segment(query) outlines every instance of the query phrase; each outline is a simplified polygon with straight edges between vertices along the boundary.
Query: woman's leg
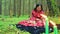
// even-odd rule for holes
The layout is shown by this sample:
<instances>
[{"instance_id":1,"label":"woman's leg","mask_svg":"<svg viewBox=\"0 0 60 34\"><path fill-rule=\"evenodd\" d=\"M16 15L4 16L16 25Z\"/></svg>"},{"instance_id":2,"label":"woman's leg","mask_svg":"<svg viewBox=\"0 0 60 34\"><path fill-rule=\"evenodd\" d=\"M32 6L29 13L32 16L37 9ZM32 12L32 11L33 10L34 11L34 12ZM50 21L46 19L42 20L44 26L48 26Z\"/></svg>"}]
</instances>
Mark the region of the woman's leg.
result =
<instances>
[{"instance_id":1,"label":"woman's leg","mask_svg":"<svg viewBox=\"0 0 60 34\"><path fill-rule=\"evenodd\" d=\"M40 33L44 33L45 32L45 28L43 27L36 27L38 28Z\"/></svg>"},{"instance_id":2,"label":"woman's leg","mask_svg":"<svg viewBox=\"0 0 60 34\"><path fill-rule=\"evenodd\" d=\"M29 33L33 33L34 29L33 26L28 26L28 29Z\"/></svg>"},{"instance_id":3,"label":"woman's leg","mask_svg":"<svg viewBox=\"0 0 60 34\"><path fill-rule=\"evenodd\" d=\"M18 24L17 23L16 27L21 30L25 30L24 29L25 26Z\"/></svg>"},{"instance_id":4,"label":"woman's leg","mask_svg":"<svg viewBox=\"0 0 60 34\"><path fill-rule=\"evenodd\" d=\"M37 27L33 27L34 30L30 33L33 34L40 34L39 28L38 30Z\"/></svg>"},{"instance_id":5,"label":"woman's leg","mask_svg":"<svg viewBox=\"0 0 60 34\"><path fill-rule=\"evenodd\" d=\"M28 28L30 33L33 34L43 34L41 33L45 32L45 28L41 27L32 27L32 26Z\"/></svg>"},{"instance_id":6,"label":"woman's leg","mask_svg":"<svg viewBox=\"0 0 60 34\"><path fill-rule=\"evenodd\" d=\"M39 29L41 33L45 33L45 27L38 27L38 29ZM51 27L49 27L49 33L53 32L53 28Z\"/></svg>"},{"instance_id":7,"label":"woman's leg","mask_svg":"<svg viewBox=\"0 0 60 34\"><path fill-rule=\"evenodd\" d=\"M35 29L32 33L31 31L31 34L40 34L40 32L36 31Z\"/></svg>"}]
</instances>

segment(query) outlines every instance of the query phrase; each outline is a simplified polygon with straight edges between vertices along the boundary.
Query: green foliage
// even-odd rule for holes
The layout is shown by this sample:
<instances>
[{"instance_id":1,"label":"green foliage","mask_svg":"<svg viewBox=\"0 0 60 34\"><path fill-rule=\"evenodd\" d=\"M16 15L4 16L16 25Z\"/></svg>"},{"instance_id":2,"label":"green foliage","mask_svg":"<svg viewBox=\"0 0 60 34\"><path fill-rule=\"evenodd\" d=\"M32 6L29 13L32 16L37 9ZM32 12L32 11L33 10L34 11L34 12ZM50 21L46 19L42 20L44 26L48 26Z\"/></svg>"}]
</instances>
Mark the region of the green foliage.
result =
<instances>
[{"instance_id":1,"label":"green foliage","mask_svg":"<svg viewBox=\"0 0 60 34\"><path fill-rule=\"evenodd\" d=\"M34 5L36 5L36 3L39 3L43 5L43 10L47 12L47 10L51 8L51 10L53 10L53 11L51 11L51 12L49 11L50 13L49 14L51 14L49 16L51 15L56 17L59 16L60 14L59 14L60 12L59 12L59 8L57 3L57 0L39 0L37 1L37 0L33 0L33 1L32 0L0 0L0 2L2 7L1 8L2 11L1 11L2 13L1 14L2 14L2 16L9 16L12 17L15 16L15 17L18 17L22 15L24 16L24 15L31 15L31 12L35 8ZM47 9L48 5L47 5L47 2L50 2L51 3L51 6ZM51 1L51 2L50 1ZM49 4L49 3L48 4ZM52 7L52 8L51 8Z\"/></svg>"},{"instance_id":2,"label":"green foliage","mask_svg":"<svg viewBox=\"0 0 60 34\"><path fill-rule=\"evenodd\" d=\"M22 34L30 34L28 32L24 31L24 32L17 29L16 26L17 25L13 25L11 24L16 24L21 21L26 19L27 20L28 19L27 16L25 17L26 16L22 17L22 16L18 18L17 17L11 18L0 18L0 34L6 34L4 33L9 34L19 34L17 33ZM5 20L2 20L3 19Z\"/></svg>"},{"instance_id":3,"label":"green foliage","mask_svg":"<svg viewBox=\"0 0 60 34\"><path fill-rule=\"evenodd\" d=\"M57 24L60 24L59 18L60 20L60 18L56 17L48 17L50 21L51 19L53 21Z\"/></svg>"},{"instance_id":4,"label":"green foliage","mask_svg":"<svg viewBox=\"0 0 60 34\"><path fill-rule=\"evenodd\" d=\"M52 15L56 17L59 16L59 10L58 6L56 2L58 1L55 0L50 0L51 2L52 10L53 8Z\"/></svg>"}]
</instances>

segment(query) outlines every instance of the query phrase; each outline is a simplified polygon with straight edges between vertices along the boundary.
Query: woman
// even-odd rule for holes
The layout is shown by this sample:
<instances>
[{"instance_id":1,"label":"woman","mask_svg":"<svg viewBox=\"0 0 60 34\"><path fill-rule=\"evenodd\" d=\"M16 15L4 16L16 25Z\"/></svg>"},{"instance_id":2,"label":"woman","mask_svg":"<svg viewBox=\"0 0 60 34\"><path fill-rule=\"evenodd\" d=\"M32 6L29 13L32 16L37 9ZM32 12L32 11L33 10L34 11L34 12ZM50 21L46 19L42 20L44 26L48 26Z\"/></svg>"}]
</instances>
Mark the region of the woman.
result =
<instances>
[{"instance_id":1,"label":"woman","mask_svg":"<svg viewBox=\"0 0 60 34\"><path fill-rule=\"evenodd\" d=\"M44 28L45 23L45 19L40 15L45 13L44 12L42 8L42 5L41 4L37 4L36 6L32 11L32 15L30 19L29 20L25 20L18 23L20 25L17 25L17 29L18 28L22 30L25 30L31 33L32 34L40 34L44 32L45 32L45 26ZM53 31L52 29L51 31Z\"/></svg>"}]
</instances>

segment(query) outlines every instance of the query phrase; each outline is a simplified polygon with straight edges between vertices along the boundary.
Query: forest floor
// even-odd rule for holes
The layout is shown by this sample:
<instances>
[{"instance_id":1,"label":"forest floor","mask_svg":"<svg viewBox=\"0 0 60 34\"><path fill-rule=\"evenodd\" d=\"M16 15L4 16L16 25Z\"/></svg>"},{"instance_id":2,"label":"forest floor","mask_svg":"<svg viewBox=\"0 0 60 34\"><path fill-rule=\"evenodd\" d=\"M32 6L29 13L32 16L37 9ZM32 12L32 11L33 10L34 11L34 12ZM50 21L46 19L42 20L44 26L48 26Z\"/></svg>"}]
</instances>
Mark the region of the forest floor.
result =
<instances>
[{"instance_id":1,"label":"forest floor","mask_svg":"<svg viewBox=\"0 0 60 34\"><path fill-rule=\"evenodd\" d=\"M18 18L17 17L11 18L0 18L0 34L30 34L30 33L25 31L21 31L18 29L17 29L15 25L11 25L14 24L16 24L20 21L24 20L28 20L29 18L26 16L22 16ZM48 18L58 24L60 24L60 18L56 17L52 18L54 17L50 17ZM60 34L60 30L58 30L58 34ZM55 34L53 33L55 32L51 33L49 34Z\"/></svg>"}]
</instances>

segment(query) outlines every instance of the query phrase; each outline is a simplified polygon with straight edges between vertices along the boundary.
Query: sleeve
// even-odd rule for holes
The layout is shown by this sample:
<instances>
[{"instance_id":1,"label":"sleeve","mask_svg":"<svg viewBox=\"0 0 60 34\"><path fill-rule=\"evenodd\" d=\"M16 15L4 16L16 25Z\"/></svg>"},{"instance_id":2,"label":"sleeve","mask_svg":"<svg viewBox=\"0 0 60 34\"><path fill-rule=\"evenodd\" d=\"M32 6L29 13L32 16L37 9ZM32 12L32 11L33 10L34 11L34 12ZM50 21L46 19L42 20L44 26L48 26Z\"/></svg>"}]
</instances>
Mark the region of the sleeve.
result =
<instances>
[{"instance_id":1,"label":"sleeve","mask_svg":"<svg viewBox=\"0 0 60 34\"><path fill-rule=\"evenodd\" d=\"M44 14L44 10L43 12L42 10L40 14ZM42 16L39 17L42 18Z\"/></svg>"},{"instance_id":2,"label":"sleeve","mask_svg":"<svg viewBox=\"0 0 60 34\"><path fill-rule=\"evenodd\" d=\"M44 14L44 12L42 10L38 15L33 9L32 14L32 16L37 18L41 18L40 14Z\"/></svg>"},{"instance_id":3,"label":"sleeve","mask_svg":"<svg viewBox=\"0 0 60 34\"><path fill-rule=\"evenodd\" d=\"M44 14L44 11L41 11L41 14Z\"/></svg>"},{"instance_id":4,"label":"sleeve","mask_svg":"<svg viewBox=\"0 0 60 34\"><path fill-rule=\"evenodd\" d=\"M33 17L37 17L37 15L35 11L32 11L32 15Z\"/></svg>"}]
</instances>

